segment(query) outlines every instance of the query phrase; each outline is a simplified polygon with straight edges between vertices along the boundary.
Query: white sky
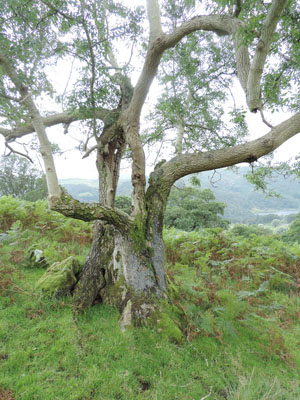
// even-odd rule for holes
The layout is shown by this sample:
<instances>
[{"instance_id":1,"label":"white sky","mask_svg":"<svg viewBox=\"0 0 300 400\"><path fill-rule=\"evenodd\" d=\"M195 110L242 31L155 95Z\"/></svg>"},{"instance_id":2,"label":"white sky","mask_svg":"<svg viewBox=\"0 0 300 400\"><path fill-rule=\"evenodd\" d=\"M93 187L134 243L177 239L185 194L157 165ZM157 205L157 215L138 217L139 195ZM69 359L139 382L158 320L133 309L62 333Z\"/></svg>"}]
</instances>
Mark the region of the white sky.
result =
<instances>
[{"instance_id":1,"label":"white sky","mask_svg":"<svg viewBox=\"0 0 300 400\"><path fill-rule=\"evenodd\" d=\"M47 130L50 141L57 143L64 152L63 156L56 156L55 158L57 171L59 179L74 178L93 179L97 179L97 172L95 164L95 153L93 153L87 158L83 160L81 155L78 150L73 149L79 143L71 137L76 137L80 129L79 125L75 124L71 124L68 135L63 135L63 129L60 125ZM280 147L275 153L275 160L282 161L286 161L295 156L299 153L300 137L296 137L291 139ZM259 114L254 114L248 113L247 120L252 140L268 132L269 128L262 122ZM52 68L51 75L54 82L55 86L63 90L69 77L71 65L68 63L60 63L57 69ZM289 114L279 113L277 114L266 114L265 117L272 125L276 125L289 117ZM236 98L237 106L245 106L245 97L238 83L233 89ZM160 89L154 81L147 101L153 103ZM151 164L155 158L155 154L146 155L148 159L147 174L151 172ZM132 5L142 5L146 3L142 0L123 0L123 2ZM0 135L0 154L3 154L4 146L4 139ZM130 175L130 168L127 167L121 171L121 175ZM48 101L43 102L43 108L47 110ZM125 54L119 54L121 60ZM137 79L137 73L132 79Z\"/></svg>"}]
</instances>

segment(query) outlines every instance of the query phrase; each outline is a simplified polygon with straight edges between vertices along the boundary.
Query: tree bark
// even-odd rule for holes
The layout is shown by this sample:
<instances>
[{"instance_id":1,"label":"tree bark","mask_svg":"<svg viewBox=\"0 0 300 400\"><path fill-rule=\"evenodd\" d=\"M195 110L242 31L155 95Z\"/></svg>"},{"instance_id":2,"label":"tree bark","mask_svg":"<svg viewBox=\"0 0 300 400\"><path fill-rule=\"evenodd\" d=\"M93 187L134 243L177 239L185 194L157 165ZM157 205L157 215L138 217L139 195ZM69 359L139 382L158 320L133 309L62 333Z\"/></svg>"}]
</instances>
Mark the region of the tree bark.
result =
<instances>
[{"instance_id":1,"label":"tree bark","mask_svg":"<svg viewBox=\"0 0 300 400\"><path fill-rule=\"evenodd\" d=\"M108 265L109 265L113 251L114 246L113 233L113 228L109 225L99 220L95 222L94 227L92 245L86 260L83 273L73 293L73 302L79 309L83 309L89 307L98 300L101 301L100 290L106 286L107 274Z\"/></svg>"},{"instance_id":2,"label":"tree bark","mask_svg":"<svg viewBox=\"0 0 300 400\"><path fill-rule=\"evenodd\" d=\"M165 207L166 197L161 197L156 180L153 185L149 187L146 197L146 216L144 220L140 215L136 217L130 229L126 231L110 224L99 221L95 221L93 242L81 277L74 291L74 303L79 309L83 309L99 301L115 306L122 312L130 300L132 319L139 323L149 316L155 307L155 299L166 296L166 282L164 270L165 256L162 234L163 230L163 218Z\"/></svg>"},{"instance_id":3,"label":"tree bark","mask_svg":"<svg viewBox=\"0 0 300 400\"><path fill-rule=\"evenodd\" d=\"M73 293L73 304L79 309L84 309L96 303L101 302L117 307L122 313L130 300L131 305L132 320L139 323L149 316L154 307L155 299L166 296L166 283L164 269L165 257L162 233L162 221L157 221L157 215L149 217L147 229L137 223L130 233L121 232L112 226L99 221L95 221L93 242L85 264L83 273Z\"/></svg>"}]
</instances>

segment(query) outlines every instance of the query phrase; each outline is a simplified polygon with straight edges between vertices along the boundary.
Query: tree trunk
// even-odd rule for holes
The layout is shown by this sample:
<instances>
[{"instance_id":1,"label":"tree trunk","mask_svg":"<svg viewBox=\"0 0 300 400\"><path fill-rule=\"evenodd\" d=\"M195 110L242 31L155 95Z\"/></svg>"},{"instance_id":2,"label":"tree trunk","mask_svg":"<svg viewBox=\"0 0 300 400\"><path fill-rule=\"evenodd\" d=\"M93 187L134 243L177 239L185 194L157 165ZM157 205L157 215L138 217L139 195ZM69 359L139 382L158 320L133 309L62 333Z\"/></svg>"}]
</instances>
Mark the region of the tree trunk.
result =
<instances>
[{"instance_id":1,"label":"tree trunk","mask_svg":"<svg viewBox=\"0 0 300 400\"><path fill-rule=\"evenodd\" d=\"M106 286L107 265L110 263L114 247L114 242L113 227L99 220L94 223L93 238L92 245L86 260L84 269L80 279L75 288L73 294L73 304L82 309L86 308L97 301L101 301L100 290Z\"/></svg>"},{"instance_id":2,"label":"tree trunk","mask_svg":"<svg viewBox=\"0 0 300 400\"><path fill-rule=\"evenodd\" d=\"M139 322L147 318L153 309L154 300L166 296L166 283L164 270L165 256L162 234L163 222L162 218L164 207L161 202L154 201L153 196L147 206L147 219L143 221L136 218L133 228L127 234L111 226L100 221L95 221L93 242L81 277L73 293L73 303L80 308L85 308L99 301L115 306L122 312L130 300L131 308L131 313L134 320Z\"/></svg>"}]
</instances>

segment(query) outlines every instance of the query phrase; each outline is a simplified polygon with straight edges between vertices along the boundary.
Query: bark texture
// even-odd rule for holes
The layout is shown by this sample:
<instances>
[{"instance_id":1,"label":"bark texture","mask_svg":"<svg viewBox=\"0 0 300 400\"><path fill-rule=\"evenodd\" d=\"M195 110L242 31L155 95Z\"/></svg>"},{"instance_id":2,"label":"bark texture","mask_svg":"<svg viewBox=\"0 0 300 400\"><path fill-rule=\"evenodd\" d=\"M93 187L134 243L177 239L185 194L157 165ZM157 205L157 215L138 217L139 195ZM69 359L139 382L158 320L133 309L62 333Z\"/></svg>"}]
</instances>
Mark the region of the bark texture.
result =
<instances>
[{"instance_id":1,"label":"bark texture","mask_svg":"<svg viewBox=\"0 0 300 400\"><path fill-rule=\"evenodd\" d=\"M91 305L97 301L101 301L100 290L106 287L108 277L107 275L108 265L110 264L114 246L114 241L113 228L101 221L96 221L94 225L93 238L92 245L85 263L84 271L73 293L73 302L78 308L83 309Z\"/></svg>"},{"instance_id":2,"label":"bark texture","mask_svg":"<svg viewBox=\"0 0 300 400\"><path fill-rule=\"evenodd\" d=\"M139 320L146 316L144 312L149 311L154 299L165 296L166 288L166 283L164 270L165 256L162 235L163 222L161 218L163 214L164 206L158 210L149 210L148 221L144 223L136 219L129 231L123 231L101 221L95 221L93 242L81 277L74 292L74 304L80 308L86 308L97 301L101 301L116 306L122 311L126 306L128 301L131 300L134 318ZM159 202L155 201L151 203L157 206ZM144 308L140 309L142 304Z\"/></svg>"}]
</instances>

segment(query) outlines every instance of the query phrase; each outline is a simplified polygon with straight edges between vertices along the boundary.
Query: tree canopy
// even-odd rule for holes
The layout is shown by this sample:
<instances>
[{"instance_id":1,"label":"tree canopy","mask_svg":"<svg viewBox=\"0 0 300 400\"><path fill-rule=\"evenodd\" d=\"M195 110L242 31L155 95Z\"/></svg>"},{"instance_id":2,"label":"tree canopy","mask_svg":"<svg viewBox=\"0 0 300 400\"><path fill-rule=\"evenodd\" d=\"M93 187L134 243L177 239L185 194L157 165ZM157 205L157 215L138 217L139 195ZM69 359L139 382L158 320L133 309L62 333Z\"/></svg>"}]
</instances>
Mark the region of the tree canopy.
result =
<instances>
[{"instance_id":1,"label":"tree canopy","mask_svg":"<svg viewBox=\"0 0 300 400\"><path fill-rule=\"evenodd\" d=\"M59 190L45 128L58 124L67 126L81 119L83 135L81 149L88 154L95 149L109 145L109 129L117 122L121 127L128 119L132 133L126 133L125 143L119 145L119 157L124 156L124 147L128 146L133 162L134 191L137 195L145 190L145 161L143 145L166 141L173 144L173 154L179 157L180 168L177 169L172 181L192 172L234 164L243 161L253 162L263 155L273 150L299 130L299 31L299 5L295 0L266 2L217 0L209 3L186 0L161 2L150 0L141 5L106 0L48 1L27 1L9 0L0 7L1 26L0 37L1 48L0 61L1 68L0 97L1 133L9 143L35 131L38 135L47 173L50 193L58 194ZM270 132L260 140L233 147L244 142L248 132L245 120L246 110L237 105L228 110L224 105L231 95L232 81L237 76L245 93L249 110L253 112L267 110L296 111L294 116L275 127L270 127ZM63 93L55 93L47 67L63 60L67 63L76 62L77 72L74 86ZM160 94L155 105L150 111L147 129L139 130L141 111L155 76L160 83ZM55 98L62 111L57 113L40 105L40 96ZM209 167L203 157L203 151L224 150L210 154ZM174 164L172 159L164 166L164 173L169 176ZM134 88L130 79L137 69L141 72Z\"/></svg>"}]
</instances>

